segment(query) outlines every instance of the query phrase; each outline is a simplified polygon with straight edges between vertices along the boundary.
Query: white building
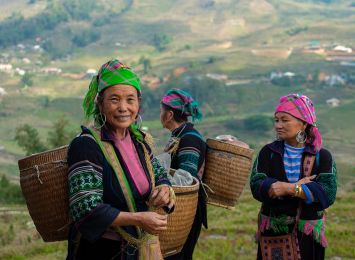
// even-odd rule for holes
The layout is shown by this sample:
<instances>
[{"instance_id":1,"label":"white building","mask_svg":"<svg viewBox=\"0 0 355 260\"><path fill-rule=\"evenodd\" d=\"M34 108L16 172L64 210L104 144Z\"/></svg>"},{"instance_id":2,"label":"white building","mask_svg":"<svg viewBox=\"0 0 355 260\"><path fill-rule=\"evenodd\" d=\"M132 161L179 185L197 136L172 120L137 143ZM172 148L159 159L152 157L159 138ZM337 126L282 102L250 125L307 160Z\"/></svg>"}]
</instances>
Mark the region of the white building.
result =
<instances>
[{"instance_id":1,"label":"white building","mask_svg":"<svg viewBox=\"0 0 355 260\"><path fill-rule=\"evenodd\" d=\"M228 79L228 76L224 74L223 74L208 73L207 72L206 77L217 80L222 81L224 81Z\"/></svg>"},{"instance_id":2,"label":"white building","mask_svg":"<svg viewBox=\"0 0 355 260\"><path fill-rule=\"evenodd\" d=\"M90 77L96 76L97 74L97 70L95 69L89 69L86 71L86 75Z\"/></svg>"},{"instance_id":3,"label":"white building","mask_svg":"<svg viewBox=\"0 0 355 260\"><path fill-rule=\"evenodd\" d=\"M341 45L336 45L338 46L335 46L333 50L336 51L344 52L348 53L352 53L352 49L350 47L346 47Z\"/></svg>"},{"instance_id":4,"label":"white building","mask_svg":"<svg viewBox=\"0 0 355 260\"><path fill-rule=\"evenodd\" d=\"M63 71L59 68L53 67L49 67L45 68L42 68L40 71L47 74L59 74Z\"/></svg>"},{"instance_id":5,"label":"white building","mask_svg":"<svg viewBox=\"0 0 355 260\"><path fill-rule=\"evenodd\" d=\"M13 67L12 66L11 64L0 64L0 71L5 72L11 72Z\"/></svg>"},{"instance_id":6,"label":"white building","mask_svg":"<svg viewBox=\"0 0 355 260\"><path fill-rule=\"evenodd\" d=\"M0 87L0 98L3 96L7 94L7 93L4 88Z\"/></svg>"},{"instance_id":7,"label":"white building","mask_svg":"<svg viewBox=\"0 0 355 260\"><path fill-rule=\"evenodd\" d=\"M30 59L25 57L25 58L22 59L22 61L26 64L30 64L31 62L31 60Z\"/></svg>"},{"instance_id":8,"label":"white building","mask_svg":"<svg viewBox=\"0 0 355 260\"><path fill-rule=\"evenodd\" d=\"M17 73L21 76L25 75L26 73L26 71L22 69L18 68L15 69L16 73Z\"/></svg>"},{"instance_id":9,"label":"white building","mask_svg":"<svg viewBox=\"0 0 355 260\"><path fill-rule=\"evenodd\" d=\"M339 106L340 100L336 98L332 98L327 100L326 101L327 105L332 106L330 107L335 107Z\"/></svg>"}]
</instances>

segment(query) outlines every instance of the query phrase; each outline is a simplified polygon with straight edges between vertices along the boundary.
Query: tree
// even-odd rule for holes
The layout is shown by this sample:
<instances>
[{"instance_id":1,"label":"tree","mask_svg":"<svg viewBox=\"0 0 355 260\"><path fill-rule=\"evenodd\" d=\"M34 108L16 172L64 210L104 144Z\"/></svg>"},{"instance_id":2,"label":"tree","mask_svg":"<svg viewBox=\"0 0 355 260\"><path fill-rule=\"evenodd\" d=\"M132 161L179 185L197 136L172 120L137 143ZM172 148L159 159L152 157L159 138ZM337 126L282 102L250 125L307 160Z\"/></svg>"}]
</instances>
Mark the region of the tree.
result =
<instances>
[{"instance_id":1,"label":"tree","mask_svg":"<svg viewBox=\"0 0 355 260\"><path fill-rule=\"evenodd\" d=\"M60 117L53 125L53 131L48 132L48 143L53 147L57 147L61 146L66 145L71 141L72 135L66 128L68 125L68 120L63 117Z\"/></svg>"},{"instance_id":2,"label":"tree","mask_svg":"<svg viewBox=\"0 0 355 260\"><path fill-rule=\"evenodd\" d=\"M2 175L0 181L0 204L13 204L24 203L24 196L23 198L22 192L19 185L13 184L11 183L5 175Z\"/></svg>"},{"instance_id":3,"label":"tree","mask_svg":"<svg viewBox=\"0 0 355 260\"><path fill-rule=\"evenodd\" d=\"M15 139L20 147L21 147L26 151L26 155L28 155L44 151L46 148L44 144L40 141L38 131L34 128L27 124L21 126L16 129Z\"/></svg>"},{"instance_id":4,"label":"tree","mask_svg":"<svg viewBox=\"0 0 355 260\"><path fill-rule=\"evenodd\" d=\"M158 51L160 52L166 49L167 45L172 41L170 37L168 35L164 34L159 34L155 33L153 37L153 44Z\"/></svg>"},{"instance_id":5,"label":"tree","mask_svg":"<svg viewBox=\"0 0 355 260\"><path fill-rule=\"evenodd\" d=\"M262 133L267 132L272 129L273 125L273 121L271 117L263 115L254 115L245 119L244 122L246 129L252 131Z\"/></svg>"},{"instance_id":6,"label":"tree","mask_svg":"<svg viewBox=\"0 0 355 260\"><path fill-rule=\"evenodd\" d=\"M22 76L21 80L22 84L26 86L31 86L33 85L32 74L28 73L26 73Z\"/></svg>"},{"instance_id":7,"label":"tree","mask_svg":"<svg viewBox=\"0 0 355 260\"><path fill-rule=\"evenodd\" d=\"M72 42L78 47L84 47L91 43L96 41L100 39L101 35L100 32L87 29L84 29L78 32L74 32L76 33L72 39Z\"/></svg>"},{"instance_id":8,"label":"tree","mask_svg":"<svg viewBox=\"0 0 355 260\"><path fill-rule=\"evenodd\" d=\"M147 74L150 69L152 68L151 64L151 60L142 56L139 60L139 64L142 64L144 68L144 74Z\"/></svg>"}]
</instances>

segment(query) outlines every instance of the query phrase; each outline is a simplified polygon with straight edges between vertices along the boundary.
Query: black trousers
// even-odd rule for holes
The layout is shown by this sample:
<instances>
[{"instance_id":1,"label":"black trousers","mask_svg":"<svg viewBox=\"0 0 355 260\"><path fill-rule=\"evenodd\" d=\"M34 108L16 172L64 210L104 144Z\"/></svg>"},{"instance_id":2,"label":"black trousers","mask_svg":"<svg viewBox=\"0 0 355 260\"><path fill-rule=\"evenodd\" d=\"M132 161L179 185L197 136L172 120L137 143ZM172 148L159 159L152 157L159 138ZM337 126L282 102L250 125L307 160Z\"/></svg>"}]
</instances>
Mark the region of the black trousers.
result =
<instances>
[{"instance_id":1,"label":"black trousers","mask_svg":"<svg viewBox=\"0 0 355 260\"><path fill-rule=\"evenodd\" d=\"M95 242L91 243L85 239L81 238L80 243L77 249L75 260L103 260L107 259L117 260L121 259L123 250L122 245L123 247L122 241L116 241L102 238Z\"/></svg>"}]
</instances>

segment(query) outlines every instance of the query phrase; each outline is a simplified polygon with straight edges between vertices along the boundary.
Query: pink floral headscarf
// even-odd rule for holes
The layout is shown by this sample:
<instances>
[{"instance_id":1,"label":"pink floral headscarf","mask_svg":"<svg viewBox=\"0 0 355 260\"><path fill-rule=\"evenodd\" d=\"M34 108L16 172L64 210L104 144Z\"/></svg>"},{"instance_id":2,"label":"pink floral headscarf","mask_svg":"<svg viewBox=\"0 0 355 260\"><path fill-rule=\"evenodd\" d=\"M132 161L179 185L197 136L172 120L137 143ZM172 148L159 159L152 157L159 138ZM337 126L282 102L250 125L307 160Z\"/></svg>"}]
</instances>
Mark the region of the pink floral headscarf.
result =
<instances>
[{"instance_id":1,"label":"pink floral headscarf","mask_svg":"<svg viewBox=\"0 0 355 260\"><path fill-rule=\"evenodd\" d=\"M289 114L305 122L310 125L310 132L313 136L311 139L308 135L306 142L314 146L317 151L321 150L322 144L322 138L320 133L316 125L316 117L314 107L311 99L304 95L294 94L289 94L281 97L277 106L275 110L275 114L278 112L284 112Z\"/></svg>"}]
</instances>

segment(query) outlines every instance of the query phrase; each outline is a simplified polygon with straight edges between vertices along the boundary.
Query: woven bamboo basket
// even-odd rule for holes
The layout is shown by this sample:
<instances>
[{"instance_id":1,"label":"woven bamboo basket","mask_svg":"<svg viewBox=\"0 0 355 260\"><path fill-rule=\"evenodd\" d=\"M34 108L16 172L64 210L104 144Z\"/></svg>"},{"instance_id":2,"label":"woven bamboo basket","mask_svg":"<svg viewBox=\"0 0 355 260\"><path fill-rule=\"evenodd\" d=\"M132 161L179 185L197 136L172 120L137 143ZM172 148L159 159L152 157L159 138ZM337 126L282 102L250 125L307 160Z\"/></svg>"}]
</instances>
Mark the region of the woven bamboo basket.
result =
<instances>
[{"instance_id":1,"label":"woven bamboo basket","mask_svg":"<svg viewBox=\"0 0 355 260\"><path fill-rule=\"evenodd\" d=\"M203 183L207 185L206 189L208 197L207 202L212 205L218 206L230 209L234 207L246 184L250 171L252 162L253 150L219 140L211 139L207 139L207 146L208 146L206 158L206 163L203 178Z\"/></svg>"},{"instance_id":2,"label":"woven bamboo basket","mask_svg":"<svg viewBox=\"0 0 355 260\"><path fill-rule=\"evenodd\" d=\"M66 240L68 236L68 225L70 221L68 213L68 195L67 172L68 168L66 159L68 146L64 146L59 148L30 156L18 161L20 172L20 181L21 187L30 215L33 220L37 230L44 241L48 242L55 241Z\"/></svg>"},{"instance_id":3,"label":"woven bamboo basket","mask_svg":"<svg viewBox=\"0 0 355 260\"><path fill-rule=\"evenodd\" d=\"M168 226L166 230L159 234L159 237L161 248L162 253L164 257L170 256L180 252L187 239L189 233L191 229L195 217L198 199L199 181L196 179L194 179L194 183L190 186L172 186L175 192L176 198L175 208L173 213L168 216Z\"/></svg>"}]
</instances>

